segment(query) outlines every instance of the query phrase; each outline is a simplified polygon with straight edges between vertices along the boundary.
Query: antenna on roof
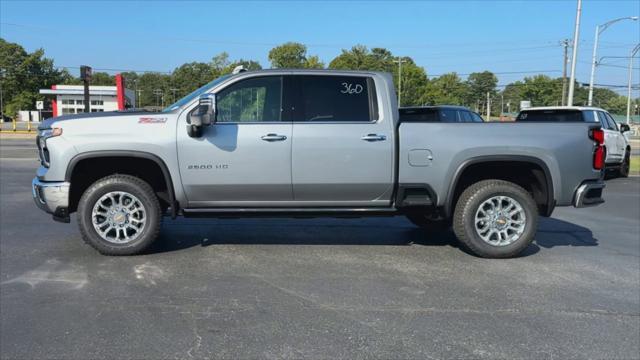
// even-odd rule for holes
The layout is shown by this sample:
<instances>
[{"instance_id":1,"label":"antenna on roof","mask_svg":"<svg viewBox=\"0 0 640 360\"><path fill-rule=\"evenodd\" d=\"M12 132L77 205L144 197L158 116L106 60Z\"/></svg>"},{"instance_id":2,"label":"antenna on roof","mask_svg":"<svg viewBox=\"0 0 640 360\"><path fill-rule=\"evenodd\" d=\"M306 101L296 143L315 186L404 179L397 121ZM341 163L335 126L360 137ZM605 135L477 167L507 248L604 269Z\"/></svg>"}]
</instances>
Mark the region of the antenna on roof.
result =
<instances>
[{"instance_id":1,"label":"antenna on roof","mask_svg":"<svg viewBox=\"0 0 640 360\"><path fill-rule=\"evenodd\" d=\"M249 71L243 66L245 65L238 65L233 69L232 74L234 74L234 75L239 73Z\"/></svg>"}]
</instances>

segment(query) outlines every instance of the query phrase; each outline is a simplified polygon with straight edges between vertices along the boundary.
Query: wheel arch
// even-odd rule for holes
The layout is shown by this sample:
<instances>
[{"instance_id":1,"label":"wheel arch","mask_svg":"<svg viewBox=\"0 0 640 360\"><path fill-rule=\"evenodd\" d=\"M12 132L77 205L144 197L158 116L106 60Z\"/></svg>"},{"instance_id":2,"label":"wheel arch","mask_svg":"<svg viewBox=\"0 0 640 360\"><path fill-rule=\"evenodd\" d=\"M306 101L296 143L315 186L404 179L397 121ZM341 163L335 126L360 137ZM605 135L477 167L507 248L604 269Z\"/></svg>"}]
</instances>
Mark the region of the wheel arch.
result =
<instances>
[{"instance_id":1,"label":"wheel arch","mask_svg":"<svg viewBox=\"0 0 640 360\"><path fill-rule=\"evenodd\" d=\"M542 170L543 179L538 179L545 187L545 199L546 207L541 215L546 216L550 216L555 206L555 200L553 180L550 169L542 159L533 156L523 155L485 155L470 158L464 161L457 167L449 184L443 210L445 217L449 218L452 216L456 201L461 192L458 188L462 183L465 172L473 167L484 164L488 165L493 164L508 164L513 165L515 164L527 166L536 166ZM484 175L483 179L495 178L504 180L504 176L493 177Z\"/></svg>"},{"instance_id":2,"label":"wheel arch","mask_svg":"<svg viewBox=\"0 0 640 360\"><path fill-rule=\"evenodd\" d=\"M128 159L140 159L152 161L160 170L167 189L168 201L170 205L172 218L176 218L178 213L179 204L176 200L174 187L170 172L165 162L158 156L151 153L140 151L108 150L101 150L97 151L91 151L78 154L71 159L65 172L65 181L70 182L78 165L84 161L94 159L117 158Z\"/></svg>"}]
</instances>

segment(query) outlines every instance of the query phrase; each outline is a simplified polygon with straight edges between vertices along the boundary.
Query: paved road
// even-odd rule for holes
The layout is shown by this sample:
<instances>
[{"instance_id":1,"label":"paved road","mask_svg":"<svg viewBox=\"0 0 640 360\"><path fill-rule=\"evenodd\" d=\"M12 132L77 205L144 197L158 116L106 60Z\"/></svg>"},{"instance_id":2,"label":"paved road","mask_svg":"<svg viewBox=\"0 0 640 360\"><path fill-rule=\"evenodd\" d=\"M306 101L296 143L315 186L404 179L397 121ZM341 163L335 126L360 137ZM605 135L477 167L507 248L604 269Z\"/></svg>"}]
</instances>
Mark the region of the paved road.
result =
<instances>
[{"instance_id":1,"label":"paved road","mask_svg":"<svg viewBox=\"0 0 640 360\"><path fill-rule=\"evenodd\" d=\"M245 219L241 220L166 220L160 242L148 255L116 258L101 256L80 241L74 218L71 224L54 223L31 203L29 184L36 165L13 141L0 140L0 357L5 358L338 358L639 358L640 346L640 178L608 181L605 205L588 209L558 209L552 218L541 221L537 239L520 259L480 260L457 249L452 234L428 235L401 218L334 220Z\"/></svg>"}]
</instances>

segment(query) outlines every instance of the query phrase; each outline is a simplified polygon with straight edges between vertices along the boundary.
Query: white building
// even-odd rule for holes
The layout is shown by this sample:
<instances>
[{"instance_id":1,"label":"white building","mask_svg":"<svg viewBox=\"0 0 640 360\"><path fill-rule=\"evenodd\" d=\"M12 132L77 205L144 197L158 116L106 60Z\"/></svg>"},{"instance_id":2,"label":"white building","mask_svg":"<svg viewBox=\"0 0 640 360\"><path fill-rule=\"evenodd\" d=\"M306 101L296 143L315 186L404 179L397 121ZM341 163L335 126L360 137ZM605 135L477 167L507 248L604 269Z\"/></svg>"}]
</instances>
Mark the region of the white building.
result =
<instances>
[{"instance_id":1,"label":"white building","mask_svg":"<svg viewBox=\"0 0 640 360\"><path fill-rule=\"evenodd\" d=\"M127 108L132 107L135 103L135 91L124 88L124 82L119 73L116 77L116 86L89 86L90 104L90 112L97 112L123 110ZM81 113L85 111L84 96L84 85L52 85L51 89L40 89L40 94L50 96L55 96L51 101L51 111L53 117L61 115Z\"/></svg>"}]
</instances>

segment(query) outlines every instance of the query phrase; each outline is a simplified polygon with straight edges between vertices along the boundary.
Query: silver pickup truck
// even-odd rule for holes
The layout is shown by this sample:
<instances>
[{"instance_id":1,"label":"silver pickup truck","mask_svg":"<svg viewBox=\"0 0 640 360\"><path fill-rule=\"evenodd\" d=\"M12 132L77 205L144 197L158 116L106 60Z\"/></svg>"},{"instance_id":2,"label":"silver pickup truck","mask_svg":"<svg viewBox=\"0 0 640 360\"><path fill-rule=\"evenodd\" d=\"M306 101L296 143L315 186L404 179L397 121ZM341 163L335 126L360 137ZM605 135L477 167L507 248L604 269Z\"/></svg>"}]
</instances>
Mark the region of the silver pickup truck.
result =
<instances>
[{"instance_id":1,"label":"silver pickup truck","mask_svg":"<svg viewBox=\"0 0 640 360\"><path fill-rule=\"evenodd\" d=\"M538 216L550 216L555 206L585 206L603 203L603 133L599 124L585 123L441 123L414 121L401 122L391 75L385 73L311 70L268 70L240 73L218 78L158 113L138 112L91 113L54 117L41 123L37 140L41 163L32 184L35 203L59 221L68 222L75 211L83 240L105 255L129 255L141 252L153 242L160 231L163 215L227 217L274 216L305 217L316 216L349 217L405 215L417 225L425 228L452 227L461 244L481 257L512 257L524 250L535 237Z\"/></svg>"}]
</instances>

